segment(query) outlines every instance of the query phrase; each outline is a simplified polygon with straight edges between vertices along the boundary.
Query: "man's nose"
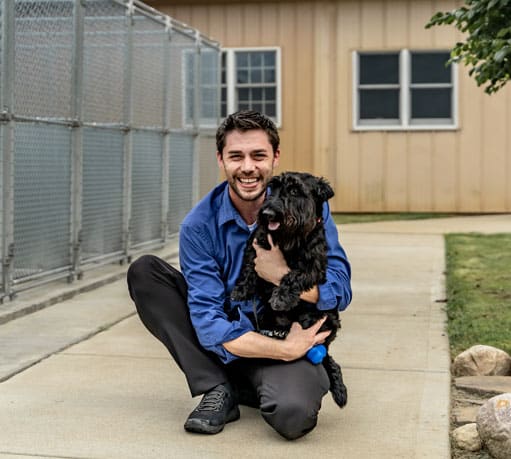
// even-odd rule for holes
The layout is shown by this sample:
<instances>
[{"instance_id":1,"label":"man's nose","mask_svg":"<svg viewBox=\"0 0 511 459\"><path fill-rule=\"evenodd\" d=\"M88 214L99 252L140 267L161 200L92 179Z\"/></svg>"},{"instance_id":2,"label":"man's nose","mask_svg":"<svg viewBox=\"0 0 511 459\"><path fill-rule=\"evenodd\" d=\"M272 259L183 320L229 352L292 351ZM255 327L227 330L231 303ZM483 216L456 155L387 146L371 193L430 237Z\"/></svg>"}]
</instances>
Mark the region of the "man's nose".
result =
<instances>
[{"instance_id":1,"label":"man's nose","mask_svg":"<svg viewBox=\"0 0 511 459\"><path fill-rule=\"evenodd\" d=\"M245 172L250 172L254 170L255 170L255 162L249 157L248 157L244 159L242 165L242 171Z\"/></svg>"}]
</instances>

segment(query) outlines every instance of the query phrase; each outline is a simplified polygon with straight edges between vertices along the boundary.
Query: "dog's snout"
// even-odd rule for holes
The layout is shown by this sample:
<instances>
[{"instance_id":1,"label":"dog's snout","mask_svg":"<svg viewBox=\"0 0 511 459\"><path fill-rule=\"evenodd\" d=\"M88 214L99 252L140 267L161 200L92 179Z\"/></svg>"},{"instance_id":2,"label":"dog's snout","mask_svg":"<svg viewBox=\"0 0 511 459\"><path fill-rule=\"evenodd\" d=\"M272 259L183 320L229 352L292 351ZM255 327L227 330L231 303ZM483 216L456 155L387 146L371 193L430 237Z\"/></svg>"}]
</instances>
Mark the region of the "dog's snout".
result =
<instances>
[{"instance_id":1,"label":"dog's snout","mask_svg":"<svg viewBox=\"0 0 511 459\"><path fill-rule=\"evenodd\" d=\"M276 212L273 209L269 208L264 208L262 211L262 215L270 219L275 217L276 216Z\"/></svg>"}]
</instances>

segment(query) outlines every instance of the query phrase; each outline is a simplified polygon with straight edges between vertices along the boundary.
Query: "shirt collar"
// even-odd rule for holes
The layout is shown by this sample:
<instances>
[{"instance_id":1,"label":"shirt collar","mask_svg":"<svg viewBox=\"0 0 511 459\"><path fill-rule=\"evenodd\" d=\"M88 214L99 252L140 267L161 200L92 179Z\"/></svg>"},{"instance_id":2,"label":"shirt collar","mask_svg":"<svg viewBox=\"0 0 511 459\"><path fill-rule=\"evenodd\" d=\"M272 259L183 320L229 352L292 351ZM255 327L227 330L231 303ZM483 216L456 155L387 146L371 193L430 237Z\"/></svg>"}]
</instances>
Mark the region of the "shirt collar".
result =
<instances>
[{"instance_id":1,"label":"shirt collar","mask_svg":"<svg viewBox=\"0 0 511 459\"><path fill-rule=\"evenodd\" d=\"M233 205L229 195L229 186L227 182L224 182L225 184L221 200L221 204L219 210L219 217L218 221L219 225L235 220L236 221L242 220L238 212Z\"/></svg>"}]
</instances>

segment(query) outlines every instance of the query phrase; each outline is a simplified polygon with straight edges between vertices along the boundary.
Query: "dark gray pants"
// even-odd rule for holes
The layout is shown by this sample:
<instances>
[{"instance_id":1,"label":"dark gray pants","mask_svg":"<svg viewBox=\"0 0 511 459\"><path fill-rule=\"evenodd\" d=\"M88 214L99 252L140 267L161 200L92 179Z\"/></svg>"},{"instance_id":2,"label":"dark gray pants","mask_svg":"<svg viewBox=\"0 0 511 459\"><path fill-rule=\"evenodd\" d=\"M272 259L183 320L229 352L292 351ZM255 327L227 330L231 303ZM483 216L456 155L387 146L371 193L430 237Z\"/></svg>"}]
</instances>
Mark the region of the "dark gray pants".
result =
<instances>
[{"instance_id":1,"label":"dark gray pants","mask_svg":"<svg viewBox=\"0 0 511 459\"><path fill-rule=\"evenodd\" d=\"M322 399L329 387L328 377L322 365L314 365L303 359L292 362L287 362L265 359L239 359L228 365L223 364L215 355L203 349L199 342L190 320L187 304L186 283L181 273L164 261L152 255L144 255L132 263L128 271L128 285L130 294L136 306L140 318L149 331L163 343L185 375L192 395L194 396L202 394L219 384L229 381L241 392L252 392L264 419L279 433L289 439L297 438L312 430L315 426Z\"/></svg>"}]
</instances>

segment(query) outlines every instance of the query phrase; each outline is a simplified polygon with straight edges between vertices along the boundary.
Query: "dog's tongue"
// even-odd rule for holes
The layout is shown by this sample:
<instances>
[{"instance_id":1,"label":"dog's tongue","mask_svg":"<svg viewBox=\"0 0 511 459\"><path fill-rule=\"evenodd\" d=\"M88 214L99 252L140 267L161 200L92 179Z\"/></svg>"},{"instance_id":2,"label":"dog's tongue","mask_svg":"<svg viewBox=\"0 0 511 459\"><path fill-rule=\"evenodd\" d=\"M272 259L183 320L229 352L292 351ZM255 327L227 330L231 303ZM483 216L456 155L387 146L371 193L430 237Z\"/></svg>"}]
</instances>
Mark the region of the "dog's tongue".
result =
<instances>
[{"instance_id":1,"label":"dog's tongue","mask_svg":"<svg viewBox=\"0 0 511 459\"><path fill-rule=\"evenodd\" d=\"M278 229L280 225L280 223L278 222L269 222L268 224L268 228L270 231L274 231Z\"/></svg>"}]
</instances>

